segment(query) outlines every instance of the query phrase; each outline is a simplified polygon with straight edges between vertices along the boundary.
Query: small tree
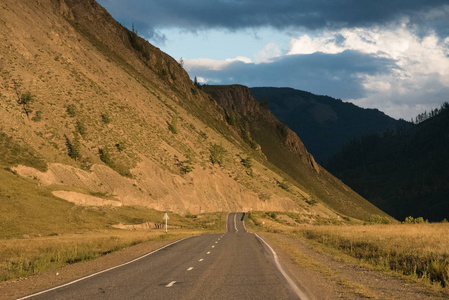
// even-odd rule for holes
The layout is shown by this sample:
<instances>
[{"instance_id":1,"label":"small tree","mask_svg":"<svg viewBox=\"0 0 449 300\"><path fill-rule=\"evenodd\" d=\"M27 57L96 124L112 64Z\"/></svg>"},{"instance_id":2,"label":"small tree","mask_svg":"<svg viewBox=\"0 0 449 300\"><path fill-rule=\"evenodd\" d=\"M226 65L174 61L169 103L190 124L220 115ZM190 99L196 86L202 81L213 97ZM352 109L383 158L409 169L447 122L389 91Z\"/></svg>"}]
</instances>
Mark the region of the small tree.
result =
<instances>
[{"instance_id":1,"label":"small tree","mask_svg":"<svg viewBox=\"0 0 449 300\"><path fill-rule=\"evenodd\" d=\"M105 148L100 148L98 149L101 161L102 161L107 165L111 167L114 165L112 159L110 155L109 150L107 147L103 147Z\"/></svg>"},{"instance_id":2,"label":"small tree","mask_svg":"<svg viewBox=\"0 0 449 300\"><path fill-rule=\"evenodd\" d=\"M177 120L177 115L173 115L171 122L170 126L169 124L169 129L173 134L177 134L178 133Z\"/></svg>"},{"instance_id":3,"label":"small tree","mask_svg":"<svg viewBox=\"0 0 449 300\"><path fill-rule=\"evenodd\" d=\"M87 133L87 129L84 123L85 122L83 122L79 120L77 120L75 126L76 131L82 136L84 137Z\"/></svg>"},{"instance_id":4,"label":"small tree","mask_svg":"<svg viewBox=\"0 0 449 300\"><path fill-rule=\"evenodd\" d=\"M23 94L18 98L18 104L21 105L23 110L29 119L29 116L32 111L31 105L34 101L34 95L33 95L29 92L27 92Z\"/></svg>"},{"instance_id":5,"label":"small tree","mask_svg":"<svg viewBox=\"0 0 449 300\"><path fill-rule=\"evenodd\" d=\"M74 136L73 140L71 140L65 135L67 149L68 151L68 156L75 160L75 161L80 159L81 157L81 144L80 142L78 133L74 132Z\"/></svg>"},{"instance_id":6,"label":"small tree","mask_svg":"<svg viewBox=\"0 0 449 300\"><path fill-rule=\"evenodd\" d=\"M181 57L179 60L179 64L181 68L184 68L184 59Z\"/></svg>"}]
</instances>

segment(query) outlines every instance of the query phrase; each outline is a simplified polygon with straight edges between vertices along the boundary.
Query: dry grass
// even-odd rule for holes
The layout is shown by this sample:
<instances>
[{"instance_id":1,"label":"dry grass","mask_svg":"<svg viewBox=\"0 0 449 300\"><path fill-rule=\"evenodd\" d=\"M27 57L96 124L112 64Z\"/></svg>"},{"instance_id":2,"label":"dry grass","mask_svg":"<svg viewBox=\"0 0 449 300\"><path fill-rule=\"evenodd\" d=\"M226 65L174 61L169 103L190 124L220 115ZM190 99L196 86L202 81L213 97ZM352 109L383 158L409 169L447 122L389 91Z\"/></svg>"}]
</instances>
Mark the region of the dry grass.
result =
<instances>
[{"instance_id":1,"label":"dry grass","mask_svg":"<svg viewBox=\"0 0 449 300\"><path fill-rule=\"evenodd\" d=\"M342 226L309 227L300 230L299 234L304 237L339 250L339 251L373 265L402 274L440 285L446 289L449 283L449 237L447 233L449 229L449 224L403 224L401 225Z\"/></svg>"},{"instance_id":2,"label":"dry grass","mask_svg":"<svg viewBox=\"0 0 449 300\"><path fill-rule=\"evenodd\" d=\"M130 246L149 241L172 240L179 239L186 236L203 233L201 231L187 230L178 230L170 230L169 234L165 234L164 230L136 231L114 230L107 230L99 232L91 232L80 234L70 234L62 236L56 236L32 238L28 239L13 239L3 240L0 246L0 280L7 280L20 277L25 277L43 272L47 270L59 268L65 265L94 259L111 252L119 250Z\"/></svg>"},{"instance_id":3,"label":"dry grass","mask_svg":"<svg viewBox=\"0 0 449 300\"><path fill-rule=\"evenodd\" d=\"M269 232L288 234L292 238L304 239L316 242L328 249L335 255L340 256L348 255L358 260L362 263L374 266L379 270L395 272L403 276L443 288L443 293L448 293L449 277L449 237L448 233L449 223L417 224L373 225L334 225L320 226L300 225L292 226L276 218L268 218L267 214L253 213L247 224L251 229ZM266 222L263 226L262 221Z\"/></svg>"}]
</instances>

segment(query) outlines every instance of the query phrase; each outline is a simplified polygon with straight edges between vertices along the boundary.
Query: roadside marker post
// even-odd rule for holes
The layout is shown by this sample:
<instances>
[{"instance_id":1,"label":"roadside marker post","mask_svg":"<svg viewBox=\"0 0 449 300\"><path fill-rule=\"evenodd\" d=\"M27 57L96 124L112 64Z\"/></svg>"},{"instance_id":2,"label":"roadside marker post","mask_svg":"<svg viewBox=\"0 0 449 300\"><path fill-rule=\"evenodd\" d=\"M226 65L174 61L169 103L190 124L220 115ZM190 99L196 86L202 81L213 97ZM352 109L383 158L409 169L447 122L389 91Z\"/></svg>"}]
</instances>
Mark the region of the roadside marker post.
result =
<instances>
[{"instance_id":1,"label":"roadside marker post","mask_svg":"<svg viewBox=\"0 0 449 300\"><path fill-rule=\"evenodd\" d=\"M167 221L169 218L168 214L166 212L163 218L164 221L165 219L165 223L166 235L168 232L167 225Z\"/></svg>"}]
</instances>

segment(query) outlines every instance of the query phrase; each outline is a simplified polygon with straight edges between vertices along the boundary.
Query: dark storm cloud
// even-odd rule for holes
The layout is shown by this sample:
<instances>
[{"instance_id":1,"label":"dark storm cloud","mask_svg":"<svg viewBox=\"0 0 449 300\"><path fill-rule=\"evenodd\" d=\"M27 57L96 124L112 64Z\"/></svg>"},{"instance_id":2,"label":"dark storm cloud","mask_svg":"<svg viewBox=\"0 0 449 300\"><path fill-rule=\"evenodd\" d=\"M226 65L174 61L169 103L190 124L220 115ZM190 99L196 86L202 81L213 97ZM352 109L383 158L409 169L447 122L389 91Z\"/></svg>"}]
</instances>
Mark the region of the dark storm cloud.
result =
<instances>
[{"instance_id":1,"label":"dark storm cloud","mask_svg":"<svg viewBox=\"0 0 449 300\"><path fill-rule=\"evenodd\" d=\"M447 31L449 20L449 4L447 0L307 0L199 0L192 1L180 0L135 0L131 1L113 0L99 0L100 4L104 5L114 17L128 27L132 22L142 24L144 31L153 31L158 28L181 28L193 31L208 29L222 29L235 30L265 26L269 26L280 29L293 28L304 28L313 29L351 27L368 27L374 25L383 25L398 21L406 17L413 23L423 26L433 26L437 32Z\"/></svg>"},{"instance_id":2,"label":"dark storm cloud","mask_svg":"<svg viewBox=\"0 0 449 300\"><path fill-rule=\"evenodd\" d=\"M395 61L358 52L348 50L338 54L330 54L318 53L303 55L290 55L279 58L273 62L260 64L237 62L230 63L226 68L219 70L213 70L203 67L189 67L189 75L203 77L211 84L232 84L237 83L253 87L260 86L291 87L321 94L325 94L344 99L350 99L361 98L365 96L365 89L363 85L364 75L376 75L388 73L397 68Z\"/></svg>"}]
</instances>

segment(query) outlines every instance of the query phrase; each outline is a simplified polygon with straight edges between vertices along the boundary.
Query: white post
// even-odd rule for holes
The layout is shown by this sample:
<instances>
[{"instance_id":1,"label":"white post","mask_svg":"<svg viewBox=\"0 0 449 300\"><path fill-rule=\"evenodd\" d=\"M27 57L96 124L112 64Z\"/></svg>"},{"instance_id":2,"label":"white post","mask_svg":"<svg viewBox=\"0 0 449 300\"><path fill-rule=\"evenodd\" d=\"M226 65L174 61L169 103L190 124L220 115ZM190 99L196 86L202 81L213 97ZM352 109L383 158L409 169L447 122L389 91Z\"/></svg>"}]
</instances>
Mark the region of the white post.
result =
<instances>
[{"instance_id":1,"label":"white post","mask_svg":"<svg viewBox=\"0 0 449 300\"><path fill-rule=\"evenodd\" d=\"M163 218L165 221L165 225L166 233L167 235L168 231L167 221L169 218L167 213L166 212Z\"/></svg>"}]
</instances>

